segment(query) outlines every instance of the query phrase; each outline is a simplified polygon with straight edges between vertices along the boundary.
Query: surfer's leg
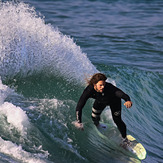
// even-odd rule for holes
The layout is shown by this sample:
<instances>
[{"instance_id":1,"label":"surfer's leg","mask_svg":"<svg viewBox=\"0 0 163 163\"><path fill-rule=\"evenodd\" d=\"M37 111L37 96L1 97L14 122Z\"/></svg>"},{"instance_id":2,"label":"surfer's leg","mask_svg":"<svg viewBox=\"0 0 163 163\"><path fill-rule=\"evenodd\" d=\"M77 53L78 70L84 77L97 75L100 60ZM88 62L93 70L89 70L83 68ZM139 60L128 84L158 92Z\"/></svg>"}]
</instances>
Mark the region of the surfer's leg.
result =
<instances>
[{"instance_id":1,"label":"surfer's leg","mask_svg":"<svg viewBox=\"0 0 163 163\"><path fill-rule=\"evenodd\" d=\"M126 126L124 122L122 121L121 116L121 101L122 100L118 99L115 101L110 106L111 110L113 119L119 130L123 138L126 138Z\"/></svg>"},{"instance_id":2,"label":"surfer's leg","mask_svg":"<svg viewBox=\"0 0 163 163\"><path fill-rule=\"evenodd\" d=\"M93 105L92 112L92 119L95 125L98 126L99 125L100 117L101 114L104 109L105 109L106 105L103 104L98 102L96 99Z\"/></svg>"}]
</instances>

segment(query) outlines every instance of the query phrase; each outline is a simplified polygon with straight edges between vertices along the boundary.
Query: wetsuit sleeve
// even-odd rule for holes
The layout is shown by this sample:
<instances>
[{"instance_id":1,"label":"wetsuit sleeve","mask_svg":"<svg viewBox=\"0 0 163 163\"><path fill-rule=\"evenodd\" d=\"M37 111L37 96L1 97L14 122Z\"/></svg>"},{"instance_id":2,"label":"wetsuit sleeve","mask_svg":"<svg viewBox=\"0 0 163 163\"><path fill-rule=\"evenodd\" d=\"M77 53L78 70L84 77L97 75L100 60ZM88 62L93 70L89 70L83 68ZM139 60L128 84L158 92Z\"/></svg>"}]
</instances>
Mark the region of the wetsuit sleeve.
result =
<instances>
[{"instance_id":1,"label":"wetsuit sleeve","mask_svg":"<svg viewBox=\"0 0 163 163\"><path fill-rule=\"evenodd\" d=\"M120 89L112 85L114 92L116 97L120 98L126 101L131 101L129 96Z\"/></svg>"},{"instance_id":2,"label":"wetsuit sleeve","mask_svg":"<svg viewBox=\"0 0 163 163\"><path fill-rule=\"evenodd\" d=\"M86 87L81 96L78 102L76 109L76 120L80 123L82 123L82 110L87 101L90 97L91 93L89 86L87 87Z\"/></svg>"}]
</instances>

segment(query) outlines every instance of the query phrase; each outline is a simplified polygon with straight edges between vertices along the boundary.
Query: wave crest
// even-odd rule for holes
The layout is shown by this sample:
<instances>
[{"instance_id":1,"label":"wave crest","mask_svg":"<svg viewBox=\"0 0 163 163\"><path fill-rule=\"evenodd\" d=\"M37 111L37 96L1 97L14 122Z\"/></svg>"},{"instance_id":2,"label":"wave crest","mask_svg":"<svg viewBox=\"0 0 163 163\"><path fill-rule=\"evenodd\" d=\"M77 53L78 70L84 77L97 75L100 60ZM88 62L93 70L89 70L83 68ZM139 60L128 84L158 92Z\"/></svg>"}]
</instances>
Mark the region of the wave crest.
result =
<instances>
[{"instance_id":1,"label":"wave crest","mask_svg":"<svg viewBox=\"0 0 163 163\"><path fill-rule=\"evenodd\" d=\"M45 74L51 74L60 76L64 77L69 80L74 79L82 81L87 76L91 75L97 71L85 54L81 51L80 47L75 44L72 38L62 34L56 29L49 24L45 24L44 20L36 14L35 10L27 5L22 3L15 4L7 2L1 4L0 13L1 17L0 24L0 56L1 54L0 63L0 68L1 70L0 75L2 79L7 78L12 78L17 75L22 77L36 73L45 72Z\"/></svg>"}]
</instances>

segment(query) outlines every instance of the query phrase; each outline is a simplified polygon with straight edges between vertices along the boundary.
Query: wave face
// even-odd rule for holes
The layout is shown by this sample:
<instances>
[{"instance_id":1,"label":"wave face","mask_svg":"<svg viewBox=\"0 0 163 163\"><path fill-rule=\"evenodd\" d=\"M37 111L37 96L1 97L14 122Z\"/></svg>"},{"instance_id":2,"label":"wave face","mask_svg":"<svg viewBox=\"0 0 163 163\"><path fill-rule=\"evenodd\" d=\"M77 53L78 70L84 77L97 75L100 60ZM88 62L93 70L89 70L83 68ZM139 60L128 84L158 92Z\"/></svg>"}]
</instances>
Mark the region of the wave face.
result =
<instances>
[{"instance_id":1,"label":"wave face","mask_svg":"<svg viewBox=\"0 0 163 163\"><path fill-rule=\"evenodd\" d=\"M153 55L142 63L138 61L146 55L140 56L142 53L142 48L138 48L134 56L136 63L131 55L129 63L128 56L132 48L127 49L129 43L143 47L146 45L134 40L135 36L144 37L143 30L137 35L139 29L135 30L130 25L125 18L125 14L131 15L129 20L136 19L138 15L130 14L130 6L137 8L137 2L129 4L120 0L115 2L98 1L86 1L83 7L77 0L75 4L59 1L54 1L58 4L59 10L54 12L58 13L57 20L65 20L67 24L73 26L72 21L68 21L73 17L72 10L80 13L80 17L88 15L90 16L87 23L91 23L85 29L82 25L83 19L78 20L78 16L74 17L78 25L79 29L74 27L77 31L84 30L78 35L87 42L81 43L89 52L94 64L91 63L87 56L74 41L73 39L65 35L51 25L45 23L44 18L41 14L36 13L35 9L24 3L4 3L0 2L0 162L7 163L11 162L14 163L72 163L105 163L110 162L114 163L131 162L139 163L140 161L135 158L127 156L125 152L118 152L115 147L110 141L106 141L98 135L90 117L93 100L88 101L83 111L84 132L76 130L72 123L75 119L75 107L85 85L85 79L91 75L99 71L105 73L109 81L116 85L130 95L133 102L133 109L127 109L122 106L122 117L127 126L128 132L144 145L147 150L148 158L142 162L151 163L162 162L162 127L163 123L162 118L162 97L163 77L161 73L156 72L161 70L161 59L158 65L151 64L158 60L161 54L160 50L156 58ZM101 17L106 15L108 8L105 11L105 6L109 5L112 13L108 17L114 20L114 14L116 14L115 28L107 35L108 29L108 25L101 20L100 17L92 17L94 13L92 6L97 8L97 14L102 14ZM133 37L128 37L128 32L125 34L119 30L125 27L117 22L122 18L129 24L128 28L135 32ZM101 120L114 126L109 107L101 114ZM55 11L48 5L55 2L50 1L49 3L43 2L42 7L48 8L47 13ZM69 5L67 17L60 8L61 4L65 9ZM41 1L30 1L39 6ZM117 7L123 12L114 12ZM139 7L142 6L146 7L142 1ZM103 23L94 28L96 23ZM98 46L101 39L103 46ZM141 17L144 11L141 7ZM148 49L150 49L151 44L147 44ZM86 36L90 30L89 38ZM156 43L151 45L154 49ZM53 19L49 15L48 20ZM137 64L140 67L132 67ZM147 6L147 17L149 11ZM126 9L120 6L125 5ZM108 39L110 40L108 49ZM103 24L104 29L100 28ZM136 29L140 27L135 25Z\"/></svg>"}]
</instances>

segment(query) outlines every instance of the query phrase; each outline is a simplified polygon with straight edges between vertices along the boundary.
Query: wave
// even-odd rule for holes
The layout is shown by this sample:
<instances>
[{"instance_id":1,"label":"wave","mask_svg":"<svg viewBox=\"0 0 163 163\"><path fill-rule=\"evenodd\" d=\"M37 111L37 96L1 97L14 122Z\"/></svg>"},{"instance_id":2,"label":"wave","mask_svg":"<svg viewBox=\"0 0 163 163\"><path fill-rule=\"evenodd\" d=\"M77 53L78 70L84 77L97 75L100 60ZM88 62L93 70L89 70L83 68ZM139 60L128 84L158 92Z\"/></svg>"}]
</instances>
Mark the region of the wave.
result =
<instances>
[{"instance_id":1,"label":"wave","mask_svg":"<svg viewBox=\"0 0 163 163\"><path fill-rule=\"evenodd\" d=\"M75 43L73 39L63 34L49 24L46 24L43 18L37 14L34 9L23 3L0 3L0 13L1 17L0 24L0 77L0 134L0 160L8 160L8 162L50 162L51 159L54 162L66 162L67 160L71 162L98 162L102 160L105 162L115 162L124 161L128 162L133 159L127 158L123 154L116 153L115 149L102 140L96 133L90 117L91 114L92 100L87 103L83 112L83 120L85 128L85 132L78 132L71 124L75 117L74 113L74 109L83 89L81 85L75 85L73 81L76 83L84 83L85 78L98 71L87 57ZM154 73L141 71L141 70L123 67L116 67L103 65L99 65L99 69L103 70L107 76L109 76L116 80L116 85L130 95L134 105L131 110L123 109L123 118L128 127L128 132L137 138L148 150L154 157L159 157L161 146L162 120L161 122L162 92L162 76ZM104 122L113 124L110 110L106 109L100 118ZM158 155L154 153L152 148L158 151ZM158 141L152 140L156 137ZM114 80L109 79L114 84ZM94 155L98 156L95 159ZM132 161L137 163L137 160ZM117 154L119 157L117 161Z\"/></svg>"},{"instance_id":2,"label":"wave","mask_svg":"<svg viewBox=\"0 0 163 163\"><path fill-rule=\"evenodd\" d=\"M97 71L85 54L81 51L80 47L75 44L72 38L63 34L49 24L45 24L44 20L36 14L35 10L26 4L22 3L11 3L7 2L0 4L0 13L1 17L0 24L0 30L1 34L0 43L0 53L1 57L0 62L0 68L1 70L0 75L2 79L10 79L16 77L14 76L24 77L28 76L34 73L38 73L42 72L47 75L48 74L52 74L55 76L61 76L69 80L75 80L83 82L85 78L91 75Z\"/></svg>"}]
</instances>

